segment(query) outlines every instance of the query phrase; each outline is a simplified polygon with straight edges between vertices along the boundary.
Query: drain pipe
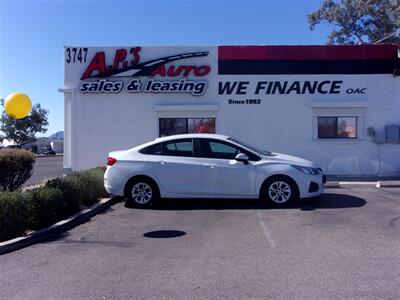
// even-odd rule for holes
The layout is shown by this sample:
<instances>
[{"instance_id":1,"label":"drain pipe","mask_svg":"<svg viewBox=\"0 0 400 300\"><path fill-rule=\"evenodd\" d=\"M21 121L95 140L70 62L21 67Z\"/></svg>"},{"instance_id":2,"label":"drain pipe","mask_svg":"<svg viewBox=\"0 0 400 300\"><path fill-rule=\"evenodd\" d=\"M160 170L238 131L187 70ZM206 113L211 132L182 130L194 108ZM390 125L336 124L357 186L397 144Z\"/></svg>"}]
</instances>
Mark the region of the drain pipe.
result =
<instances>
[{"instance_id":1,"label":"drain pipe","mask_svg":"<svg viewBox=\"0 0 400 300\"><path fill-rule=\"evenodd\" d=\"M378 175L378 177L381 171L381 144L376 145L378 146L378 168L376 176L377 175Z\"/></svg>"},{"instance_id":2,"label":"drain pipe","mask_svg":"<svg viewBox=\"0 0 400 300\"><path fill-rule=\"evenodd\" d=\"M377 153L378 157L378 167L377 174L375 175L379 176L381 169L381 144L377 144L378 149ZM376 188L380 188L381 187L379 179L376 184Z\"/></svg>"}]
</instances>

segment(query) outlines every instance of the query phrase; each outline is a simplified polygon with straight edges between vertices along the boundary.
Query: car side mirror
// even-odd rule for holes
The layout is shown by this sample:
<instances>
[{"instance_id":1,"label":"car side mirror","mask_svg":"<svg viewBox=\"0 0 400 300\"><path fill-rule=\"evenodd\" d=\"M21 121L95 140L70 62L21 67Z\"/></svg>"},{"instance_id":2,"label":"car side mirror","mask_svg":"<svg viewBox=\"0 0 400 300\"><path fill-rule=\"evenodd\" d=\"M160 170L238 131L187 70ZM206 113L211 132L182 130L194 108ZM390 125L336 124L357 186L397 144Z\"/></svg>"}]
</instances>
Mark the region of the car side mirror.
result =
<instances>
[{"instance_id":1,"label":"car side mirror","mask_svg":"<svg viewBox=\"0 0 400 300\"><path fill-rule=\"evenodd\" d=\"M246 154L242 153L240 153L236 155L235 160L241 162L243 162L246 166L249 162L249 158Z\"/></svg>"}]
</instances>

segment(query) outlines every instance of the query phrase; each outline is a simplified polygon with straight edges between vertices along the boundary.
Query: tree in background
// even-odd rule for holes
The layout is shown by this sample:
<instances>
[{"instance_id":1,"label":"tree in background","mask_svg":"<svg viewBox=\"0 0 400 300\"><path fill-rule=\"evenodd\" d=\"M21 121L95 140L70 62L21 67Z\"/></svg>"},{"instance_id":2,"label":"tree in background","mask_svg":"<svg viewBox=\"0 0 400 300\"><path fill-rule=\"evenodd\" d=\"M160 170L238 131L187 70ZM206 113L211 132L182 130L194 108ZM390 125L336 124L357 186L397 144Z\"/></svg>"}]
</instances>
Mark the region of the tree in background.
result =
<instances>
[{"instance_id":1,"label":"tree in background","mask_svg":"<svg viewBox=\"0 0 400 300\"><path fill-rule=\"evenodd\" d=\"M400 0L343 0L339 1L329 0L323 0L320 8L307 16L310 30L314 30L316 26L321 23L326 23L335 26L328 38L328 44L355 44L374 43L384 38L385 43L400 43Z\"/></svg>"},{"instance_id":2,"label":"tree in background","mask_svg":"<svg viewBox=\"0 0 400 300\"><path fill-rule=\"evenodd\" d=\"M35 133L44 133L47 131L48 121L47 117L48 113L48 110L42 108L39 103L32 107L31 113L26 118L17 120L11 117L10 117L4 110L0 119L0 130L5 134L5 138L14 141L17 145L21 145L32 142L36 141Z\"/></svg>"}]
</instances>

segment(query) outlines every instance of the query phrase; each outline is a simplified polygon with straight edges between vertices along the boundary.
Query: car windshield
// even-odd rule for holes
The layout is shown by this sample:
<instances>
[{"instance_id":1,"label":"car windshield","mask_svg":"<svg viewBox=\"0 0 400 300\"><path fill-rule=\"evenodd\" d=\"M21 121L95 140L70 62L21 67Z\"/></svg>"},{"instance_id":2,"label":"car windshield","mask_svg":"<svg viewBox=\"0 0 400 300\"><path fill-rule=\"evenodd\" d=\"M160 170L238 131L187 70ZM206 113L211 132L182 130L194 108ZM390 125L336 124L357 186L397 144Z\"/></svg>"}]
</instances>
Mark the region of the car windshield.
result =
<instances>
[{"instance_id":1,"label":"car windshield","mask_svg":"<svg viewBox=\"0 0 400 300\"><path fill-rule=\"evenodd\" d=\"M276 155L276 154L270 151L266 150L262 150L256 147L240 141L231 137L229 137L228 140L232 141L245 147L253 151L263 155L272 156Z\"/></svg>"}]
</instances>

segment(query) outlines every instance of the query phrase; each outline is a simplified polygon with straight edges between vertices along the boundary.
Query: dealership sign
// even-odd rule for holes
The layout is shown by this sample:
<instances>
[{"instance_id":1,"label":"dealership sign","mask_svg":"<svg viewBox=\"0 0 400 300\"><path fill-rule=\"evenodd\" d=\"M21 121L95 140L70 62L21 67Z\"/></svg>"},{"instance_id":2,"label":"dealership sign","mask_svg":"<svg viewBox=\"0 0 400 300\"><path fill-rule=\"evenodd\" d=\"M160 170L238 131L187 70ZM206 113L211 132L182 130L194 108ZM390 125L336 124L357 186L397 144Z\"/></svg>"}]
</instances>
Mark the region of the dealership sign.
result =
<instances>
[{"instance_id":1,"label":"dealership sign","mask_svg":"<svg viewBox=\"0 0 400 300\"><path fill-rule=\"evenodd\" d=\"M119 93L124 90L129 93L190 93L195 96L200 96L204 94L208 85L208 81L202 80L194 80L190 78L202 78L210 73L211 67L207 65L180 64L180 60L208 56L209 52L197 52L183 53L164 57L160 57L147 61L141 62L140 55L141 47L135 47L128 50L123 48L115 51L112 65L106 65L106 56L105 52L97 52L82 75L81 80L80 92L85 93ZM125 77L131 78L129 81L121 80ZM138 77L147 77L146 81Z\"/></svg>"},{"instance_id":2,"label":"dealership sign","mask_svg":"<svg viewBox=\"0 0 400 300\"><path fill-rule=\"evenodd\" d=\"M349 87L344 90L342 86L344 82L343 80L316 80L312 81L308 80L300 81L296 80L292 81L285 80L283 81L256 81L253 89L249 90L250 81L220 81L218 88L218 95L244 95L249 94L256 95L274 95L295 94L299 95L308 94L340 94L344 93L349 94L366 94L366 87Z\"/></svg>"}]
</instances>

